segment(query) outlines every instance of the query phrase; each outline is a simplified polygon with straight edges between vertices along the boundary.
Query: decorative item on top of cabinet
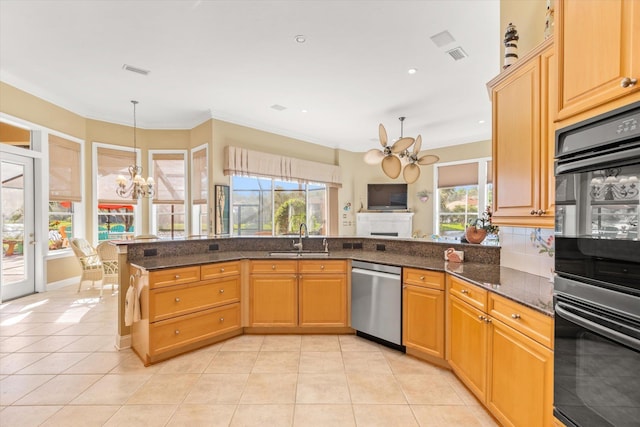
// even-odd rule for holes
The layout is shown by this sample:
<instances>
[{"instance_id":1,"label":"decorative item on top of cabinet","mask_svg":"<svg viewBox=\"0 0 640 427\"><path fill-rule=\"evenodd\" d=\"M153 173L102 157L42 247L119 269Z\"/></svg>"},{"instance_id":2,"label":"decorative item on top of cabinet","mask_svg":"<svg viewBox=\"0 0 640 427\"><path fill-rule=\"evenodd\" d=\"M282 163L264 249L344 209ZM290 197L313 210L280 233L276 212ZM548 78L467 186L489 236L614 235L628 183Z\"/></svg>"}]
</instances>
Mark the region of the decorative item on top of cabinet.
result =
<instances>
[{"instance_id":1,"label":"decorative item on top of cabinet","mask_svg":"<svg viewBox=\"0 0 640 427\"><path fill-rule=\"evenodd\" d=\"M559 96L559 109L556 120L563 120L580 113L590 111L584 119L636 101L640 99L640 54L640 2L631 0L586 1L582 0L556 0L556 34L558 66Z\"/></svg>"},{"instance_id":2,"label":"decorative item on top of cabinet","mask_svg":"<svg viewBox=\"0 0 640 427\"><path fill-rule=\"evenodd\" d=\"M545 19L544 36L545 39L549 38L553 34L554 26L554 16L555 12L552 4L552 0L547 0L546 9Z\"/></svg>"},{"instance_id":3,"label":"decorative item on top of cabinet","mask_svg":"<svg viewBox=\"0 0 640 427\"><path fill-rule=\"evenodd\" d=\"M504 35L505 55L503 69L505 69L512 65L518 59L517 48L517 43L519 39L515 25L509 23L506 29L505 36Z\"/></svg>"}]
</instances>

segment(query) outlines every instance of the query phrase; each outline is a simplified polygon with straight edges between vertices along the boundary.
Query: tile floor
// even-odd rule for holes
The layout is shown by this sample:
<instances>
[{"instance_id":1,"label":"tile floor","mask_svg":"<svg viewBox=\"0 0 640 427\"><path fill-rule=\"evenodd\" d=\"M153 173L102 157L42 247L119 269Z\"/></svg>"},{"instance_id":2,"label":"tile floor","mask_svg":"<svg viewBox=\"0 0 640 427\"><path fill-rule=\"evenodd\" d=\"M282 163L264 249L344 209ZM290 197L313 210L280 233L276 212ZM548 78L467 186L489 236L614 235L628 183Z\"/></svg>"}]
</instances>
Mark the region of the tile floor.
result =
<instances>
[{"instance_id":1,"label":"tile floor","mask_svg":"<svg viewBox=\"0 0 640 427\"><path fill-rule=\"evenodd\" d=\"M0 425L5 426L186 426L421 426L496 426L495 422L452 373L355 336L317 335L271 336L245 335L145 368L132 350L115 351L117 298L107 292L101 301L97 289L84 290L77 295L74 285L4 303L0 307Z\"/></svg>"}]
</instances>

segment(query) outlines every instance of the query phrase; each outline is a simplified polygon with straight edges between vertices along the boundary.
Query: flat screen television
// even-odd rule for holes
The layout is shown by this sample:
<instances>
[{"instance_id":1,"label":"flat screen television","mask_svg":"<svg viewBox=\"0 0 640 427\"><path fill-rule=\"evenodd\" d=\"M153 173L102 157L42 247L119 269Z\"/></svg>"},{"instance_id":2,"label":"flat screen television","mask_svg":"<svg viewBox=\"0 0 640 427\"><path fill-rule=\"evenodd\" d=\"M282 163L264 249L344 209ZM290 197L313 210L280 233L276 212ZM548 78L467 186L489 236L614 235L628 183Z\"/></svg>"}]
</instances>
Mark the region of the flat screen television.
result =
<instances>
[{"instance_id":1,"label":"flat screen television","mask_svg":"<svg viewBox=\"0 0 640 427\"><path fill-rule=\"evenodd\" d=\"M403 184L368 184L367 199L367 210L380 210L384 211L399 210L407 210L407 183Z\"/></svg>"}]
</instances>

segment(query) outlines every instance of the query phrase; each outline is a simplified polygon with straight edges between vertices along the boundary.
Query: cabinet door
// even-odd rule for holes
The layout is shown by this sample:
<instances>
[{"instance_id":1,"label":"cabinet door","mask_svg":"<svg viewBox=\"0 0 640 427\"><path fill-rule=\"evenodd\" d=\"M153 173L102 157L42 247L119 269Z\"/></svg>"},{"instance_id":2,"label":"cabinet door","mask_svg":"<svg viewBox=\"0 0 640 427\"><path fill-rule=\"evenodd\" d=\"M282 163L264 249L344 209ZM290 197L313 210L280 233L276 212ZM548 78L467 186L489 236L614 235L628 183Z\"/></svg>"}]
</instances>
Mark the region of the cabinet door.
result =
<instances>
[{"instance_id":1,"label":"cabinet door","mask_svg":"<svg viewBox=\"0 0 640 427\"><path fill-rule=\"evenodd\" d=\"M490 330L491 340L489 362L489 381L486 404L502 425L523 427L546 426L552 425L553 413L553 353L545 347L498 321L493 319Z\"/></svg>"},{"instance_id":2,"label":"cabinet door","mask_svg":"<svg viewBox=\"0 0 640 427\"><path fill-rule=\"evenodd\" d=\"M403 285L403 344L407 347L413 348L440 358L444 358L444 291L409 285Z\"/></svg>"},{"instance_id":3,"label":"cabinet door","mask_svg":"<svg viewBox=\"0 0 640 427\"><path fill-rule=\"evenodd\" d=\"M487 360L487 325L484 320L485 314L454 297L449 297L448 359L449 364L458 376L478 398L481 402L485 402L486 392L487 372L486 368Z\"/></svg>"},{"instance_id":4,"label":"cabinet door","mask_svg":"<svg viewBox=\"0 0 640 427\"><path fill-rule=\"evenodd\" d=\"M563 119L606 103L611 100L625 96L640 89L640 15L640 5L639 1L621 0L564 0L557 3L557 35L559 68L559 79L561 83L560 110L557 119ZM639 82L632 86L622 87L621 83L624 78L637 78Z\"/></svg>"},{"instance_id":5,"label":"cabinet door","mask_svg":"<svg viewBox=\"0 0 640 427\"><path fill-rule=\"evenodd\" d=\"M558 109L557 56L552 46L541 54L541 125L540 164L540 208L543 212L537 220L539 226L553 228L555 219L555 175L554 167L555 145L555 126L554 121L557 115Z\"/></svg>"},{"instance_id":6,"label":"cabinet door","mask_svg":"<svg viewBox=\"0 0 640 427\"><path fill-rule=\"evenodd\" d=\"M249 305L250 317L249 321L251 326L297 326L297 279L295 275L253 275L250 279L250 298Z\"/></svg>"},{"instance_id":7,"label":"cabinet door","mask_svg":"<svg viewBox=\"0 0 640 427\"><path fill-rule=\"evenodd\" d=\"M347 295L346 276L341 274L320 274L318 275L302 275L299 284L299 306L300 326L330 326L343 327L347 326Z\"/></svg>"},{"instance_id":8,"label":"cabinet door","mask_svg":"<svg viewBox=\"0 0 640 427\"><path fill-rule=\"evenodd\" d=\"M525 222L535 220L531 212L539 209L540 167L540 77L539 58L537 57L517 70L494 89L492 97L493 123L493 160L496 173L494 177L494 209L493 220L496 224L511 225L521 225Z\"/></svg>"}]
</instances>

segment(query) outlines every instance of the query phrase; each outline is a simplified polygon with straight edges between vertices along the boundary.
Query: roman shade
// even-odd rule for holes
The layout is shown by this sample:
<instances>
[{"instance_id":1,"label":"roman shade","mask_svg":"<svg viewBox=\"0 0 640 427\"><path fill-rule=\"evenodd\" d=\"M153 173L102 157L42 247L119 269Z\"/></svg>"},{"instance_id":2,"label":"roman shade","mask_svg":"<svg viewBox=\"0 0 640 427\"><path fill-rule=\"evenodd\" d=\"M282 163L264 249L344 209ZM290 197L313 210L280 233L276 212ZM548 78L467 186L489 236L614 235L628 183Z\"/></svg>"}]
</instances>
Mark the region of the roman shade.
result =
<instances>
[{"instance_id":1,"label":"roman shade","mask_svg":"<svg viewBox=\"0 0 640 427\"><path fill-rule=\"evenodd\" d=\"M81 148L80 144L59 137L54 135L49 135L49 200L58 202L63 201L82 202L81 187Z\"/></svg>"},{"instance_id":2,"label":"roman shade","mask_svg":"<svg viewBox=\"0 0 640 427\"><path fill-rule=\"evenodd\" d=\"M492 161L490 160L488 161L487 162L487 183L491 183L493 182L493 178Z\"/></svg>"},{"instance_id":3,"label":"roman shade","mask_svg":"<svg viewBox=\"0 0 640 427\"><path fill-rule=\"evenodd\" d=\"M181 153L152 153L153 175L155 183L155 193L153 200L153 204L184 204L185 198L186 179L185 172L185 156Z\"/></svg>"},{"instance_id":4,"label":"roman shade","mask_svg":"<svg viewBox=\"0 0 640 427\"><path fill-rule=\"evenodd\" d=\"M193 200L193 204L206 204L208 196L207 185L208 187L207 164L207 149L205 148L192 152L192 173L191 180Z\"/></svg>"},{"instance_id":5,"label":"roman shade","mask_svg":"<svg viewBox=\"0 0 640 427\"><path fill-rule=\"evenodd\" d=\"M233 175L267 177L288 181L322 183L330 187L341 187L341 175L339 166L305 160L279 155L266 153L228 145L225 149L225 156L224 175Z\"/></svg>"},{"instance_id":6,"label":"roman shade","mask_svg":"<svg viewBox=\"0 0 640 427\"><path fill-rule=\"evenodd\" d=\"M438 188L449 188L459 186L478 185L478 162L473 162L471 163L466 163L462 164L438 167Z\"/></svg>"},{"instance_id":7,"label":"roman shade","mask_svg":"<svg viewBox=\"0 0 640 427\"><path fill-rule=\"evenodd\" d=\"M136 157L134 152L116 149L101 147L97 147L98 176L97 185L97 195L99 204L121 204L126 200L127 204L138 204L138 199L122 198L116 194L116 180L119 175L130 176L128 169L130 165L136 165Z\"/></svg>"}]
</instances>

